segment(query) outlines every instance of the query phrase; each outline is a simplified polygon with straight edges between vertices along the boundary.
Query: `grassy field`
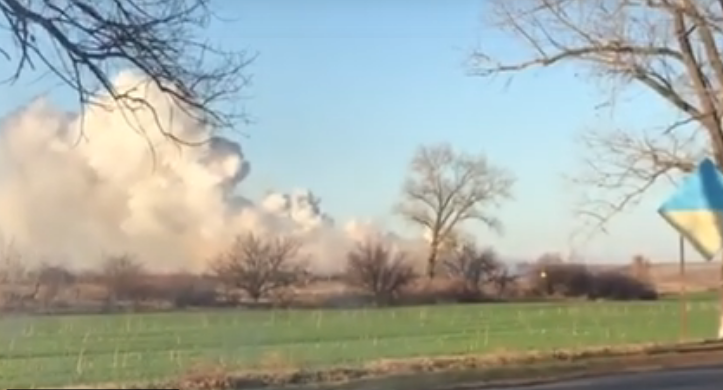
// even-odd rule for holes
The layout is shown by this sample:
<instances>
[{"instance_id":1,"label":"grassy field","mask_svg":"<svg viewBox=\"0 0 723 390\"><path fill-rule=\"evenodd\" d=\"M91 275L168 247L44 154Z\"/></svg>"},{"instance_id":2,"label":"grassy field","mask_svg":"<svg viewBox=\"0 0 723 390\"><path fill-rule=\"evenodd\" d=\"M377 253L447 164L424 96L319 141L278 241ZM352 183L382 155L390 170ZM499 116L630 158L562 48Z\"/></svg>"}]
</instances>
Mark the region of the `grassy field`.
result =
<instances>
[{"instance_id":1,"label":"grassy field","mask_svg":"<svg viewBox=\"0 0 723 390\"><path fill-rule=\"evenodd\" d=\"M201 364L223 364L244 367L317 367L338 364L359 364L375 359L509 351L564 349L648 342L666 342L679 340L679 305L674 299L645 303L502 304L420 307L372 310L298 311L239 311L151 314L0 318L0 386L33 387L102 382L117 382L165 378ZM716 332L717 305L712 296L691 300L689 307L689 339L713 338Z\"/></svg>"}]
</instances>

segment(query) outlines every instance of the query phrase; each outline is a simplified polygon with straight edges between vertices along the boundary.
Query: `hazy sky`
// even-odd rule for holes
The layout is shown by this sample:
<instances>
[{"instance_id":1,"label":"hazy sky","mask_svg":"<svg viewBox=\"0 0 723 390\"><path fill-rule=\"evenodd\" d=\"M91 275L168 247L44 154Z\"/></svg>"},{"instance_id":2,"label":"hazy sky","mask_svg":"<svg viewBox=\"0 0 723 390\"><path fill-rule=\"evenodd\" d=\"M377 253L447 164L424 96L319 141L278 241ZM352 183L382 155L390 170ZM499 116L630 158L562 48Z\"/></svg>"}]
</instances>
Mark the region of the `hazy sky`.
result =
<instances>
[{"instance_id":1,"label":"hazy sky","mask_svg":"<svg viewBox=\"0 0 723 390\"><path fill-rule=\"evenodd\" d=\"M611 112L594 109L606 95L574 67L535 71L516 77L511 85L466 76L465 58L478 44L504 55L523 55L507 38L485 30L480 22L485 0L430 1L241 0L230 2L223 15L236 21L212 26L209 39L260 53L250 70L255 80L246 106L256 122L243 130L249 137L241 141L252 164L251 176L242 189L258 195L269 189L309 188L322 197L322 207L338 220L366 216L398 229L408 229L389 212L396 199L411 153L421 143L446 141L465 151L484 151L492 160L517 174L516 198L499 213L506 225L506 235L499 237L478 229L483 241L514 257L530 257L545 251L569 251L568 237L576 225L570 210L574 195L561 177L575 172L579 154L572 140L576 133L585 127L610 126L637 128L662 122L671 115L669 108L644 93L634 91ZM580 249L593 261L626 261L635 253L645 253L657 259L674 260L676 253L677 237L654 211L667 194L658 191L634 211L615 221L611 233ZM0 112L5 112L48 88L48 82L28 84L28 79L0 92ZM63 101L70 101L69 90L57 89L52 94ZM6 64L0 62L0 72L7 73Z\"/></svg>"}]
</instances>

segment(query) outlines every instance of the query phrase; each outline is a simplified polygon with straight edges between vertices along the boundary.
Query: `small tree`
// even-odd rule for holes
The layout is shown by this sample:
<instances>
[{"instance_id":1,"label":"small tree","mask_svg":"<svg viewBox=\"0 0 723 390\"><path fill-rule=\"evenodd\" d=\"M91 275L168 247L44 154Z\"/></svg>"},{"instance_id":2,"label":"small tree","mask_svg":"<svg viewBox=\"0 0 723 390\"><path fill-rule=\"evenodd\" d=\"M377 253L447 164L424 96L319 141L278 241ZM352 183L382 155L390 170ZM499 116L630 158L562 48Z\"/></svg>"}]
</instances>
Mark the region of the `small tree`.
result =
<instances>
[{"instance_id":1,"label":"small tree","mask_svg":"<svg viewBox=\"0 0 723 390\"><path fill-rule=\"evenodd\" d=\"M75 282L75 275L69 270L64 267L57 265L41 264L36 273L37 282L43 289L42 298L44 307L52 302L62 291Z\"/></svg>"},{"instance_id":2,"label":"small tree","mask_svg":"<svg viewBox=\"0 0 723 390\"><path fill-rule=\"evenodd\" d=\"M101 266L100 279L110 295L111 301L132 299L136 296L136 288L140 285L145 274L143 266L131 256L127 254L116 255L108 256Z\"/></svg>"},{"instance_id":3,"label":"small tree","mask_svg":"<svg viewBox=\"0 0 723 390\"><path fill-rule=\"evenodd\" d=\"M498 231L501 231L501 222L489 213L489 207L498 206L502 201L511 197L512 177L508 172L490 164L484 154L475 156L456 152L447 144L420 147L411 161L409 176L403 187L402 200L397 206L397 211L407 220L424 228L429 235L430 242L427 263L427 275L431 280L435 275L440 247L457 226L466 221L477 220Z\"/></svg>"},{"instance_id":4,"label":"small tree","mask_svg":"<svg viewBox=\"0 0 723 390\"><path fill-rule=\"evenodd\" d=\"M467 292L478 294L482 292L483 287L492 281L501 266L496 253L491 249L481 249L476 245L472 243L465 243L443 261L444 268L449 276L462 281Z\"/></svg>"},{"instance_id":5,"label":"small tree","mask_svg":"<svg viewBox=\"0 0 723 390\"><path fill-rule=\"evenodd\" d=\"M356 248L348 253L345 274L345 278L348 284L361 289L372 295L376 304L380 305L392 303L398 296L400 291L414 280L415 273L404 252L395 252L390 246L379 241L369 239L358 244Z\"/></svg>"},{"instance_id":6,"label":"small tree","mask_svg":"<svg viewBox=\"0 0 723 390\"><path fill-rule=\"evenodd\" d=\"M496 269L495 269L490 277L490 283L494 288L498 297L501 297L505 295L509 292L510 288L515 286L520 276L512 273L507 265L500 263Z\"/></svg>"},{"instance_id":7,"label":"small tree","mask_svg":"<svg viewBox=\"0 0 723 390\"><path fill-rule=\"evenodd\" d=\"M300 252L303 246L299 240L289 237L263 238L252 233L236 237L229 250L219 255L212 263L211 272L223 283L229 287L241 289L255 302L279 290L295 286L304 282L308 273L304 264L300 260Z\"/></svg>"}]
</instances>

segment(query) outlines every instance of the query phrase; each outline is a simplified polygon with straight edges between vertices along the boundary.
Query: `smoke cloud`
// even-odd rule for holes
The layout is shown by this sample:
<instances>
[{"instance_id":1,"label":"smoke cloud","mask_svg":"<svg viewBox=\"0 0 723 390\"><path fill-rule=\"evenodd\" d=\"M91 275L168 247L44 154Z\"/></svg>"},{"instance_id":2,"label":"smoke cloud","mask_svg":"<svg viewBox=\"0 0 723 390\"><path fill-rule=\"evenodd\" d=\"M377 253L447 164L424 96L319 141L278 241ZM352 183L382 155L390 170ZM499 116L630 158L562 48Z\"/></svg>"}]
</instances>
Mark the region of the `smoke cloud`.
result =
<instances>
[{"instance_id":1,"label":"smoke cloud","mask_svg":"<svg viewBox=\"0 0 723 390\"><path fill-rule=\"evenodd\" d=\"M321 210L319 199L310 191L300 190L287 194L273 192L256 204L241 193L243 180L249 175L251 166L238 143L230 139L216 136L152 85L133 73L120 73L115 82L118 91L127 91L151 104L155 110L142 106L121 108L107 97L98 105L88 105L79 113L64 113L45 99L39 98L6 117L0 124L0 233L25 253L32 253L32 257L77 267L93 266L103 260L104 254L130 253L153 270L204 270L208 260L238 234L249 232L260 234L296 234L303 238L312 264L316 272L335 272L341 269L344 252L356 241L372 234L382 234L372 224L353 221L343 228L336 228L333 219ZM186 141L211 140L199 146L180 146L163 134L162 130ZM394 235L384 235L385 239L400 240Z\"/></svg>"}]
</instances>

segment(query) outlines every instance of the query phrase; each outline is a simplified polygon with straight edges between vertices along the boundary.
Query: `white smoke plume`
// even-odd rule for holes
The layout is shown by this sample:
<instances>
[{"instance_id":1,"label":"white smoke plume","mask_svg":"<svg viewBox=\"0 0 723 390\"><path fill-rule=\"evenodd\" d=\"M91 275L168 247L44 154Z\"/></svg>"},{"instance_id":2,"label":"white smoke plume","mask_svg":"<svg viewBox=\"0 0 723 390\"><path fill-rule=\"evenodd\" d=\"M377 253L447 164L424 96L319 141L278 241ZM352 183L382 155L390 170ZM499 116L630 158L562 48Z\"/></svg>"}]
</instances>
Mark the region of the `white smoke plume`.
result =
<instances>
[{"instance_id":1,"label":"white smoke plume","mask_svg":"<svg viewBox=\"0 0 723 390\"><path fill-rule=\"evenodd\" d=\"M229 139L215 136L201 146L179 146L161 133L161 129L187 141L208 139L213 135L157 89L132 73L121 73L115 81L118 91L129 91L153 105L156 114L144 107L120 109L110 98L101 106L86 106L81 114L69 114L58 109L42 97L6 117L0 124L0 232L18 247L40 258L77 267L96 266L108 252L134 254L152 270L204 270L207 261L235 235L249 231L273 234L302 234L310 254L311 262L317 272L336 272L342 268L343 254L352 243L375 229L369 224L352 223L345 229L335 229L333 220L321 211L319 199L307 190L288 194L272 193L257 204L242 196L240 185L251 169L239 144Z\"/></svg>"}]
</instances>

